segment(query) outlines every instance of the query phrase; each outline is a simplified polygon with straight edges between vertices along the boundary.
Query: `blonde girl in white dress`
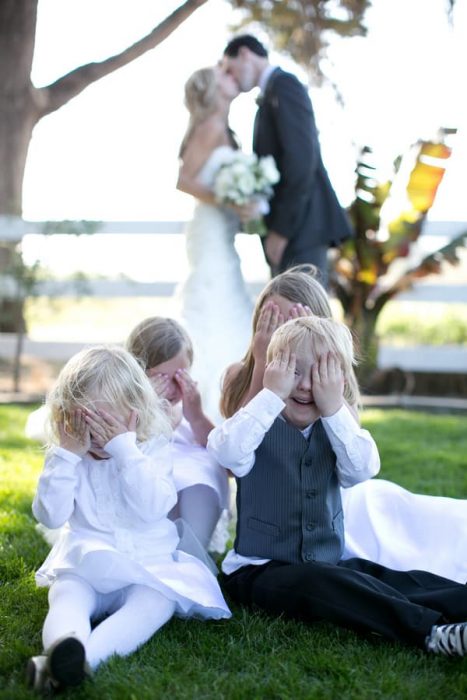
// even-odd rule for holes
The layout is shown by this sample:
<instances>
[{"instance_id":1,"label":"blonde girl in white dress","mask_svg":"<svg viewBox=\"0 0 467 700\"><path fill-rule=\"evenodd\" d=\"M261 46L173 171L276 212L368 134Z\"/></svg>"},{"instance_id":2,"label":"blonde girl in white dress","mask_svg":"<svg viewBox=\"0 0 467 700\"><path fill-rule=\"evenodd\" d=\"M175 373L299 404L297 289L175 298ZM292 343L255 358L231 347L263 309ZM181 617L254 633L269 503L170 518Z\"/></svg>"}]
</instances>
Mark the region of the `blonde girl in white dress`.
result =
<instances>
[{"instance_id":1,"label":"blonde girl in white dress","mask_svg":"<svg viewBox=\"0 0 467 700\"><path fill-rule=\"evenodd\" d=\"M174 615L217 619L231 617L214 575L198 559L176 549L179 540L175 524L166 516L177 501L170 454L170 426L163 403L156 395L145 373L132 355L122 348L97 346L77 353L63 368L47 400L51 422L51 442L33 503L34 517L49 528L62 528L59 538L36 575L37 586L49 586L49 609L42 631L44 653L28 661L28 680L35 689L59 689L80 684L87 674L113 654L124 656L136 650Z\"/></svg>"},{"instance_id":2,"label":"blonde girl in white dress","mask_svg":"<svg viewBox=\"0 0 467 700\"><path fill-rule=\"evenodd\" d=\"M150 379L157 394L168 401L173 432L172 445L173 473L177 494L177 500L168 517L177 521L182 520L182 527L187 524L204 549L216 552L224 552L227 533L222 527L228 517L229 501L229 480L225 469L221 468L206 450L207 436L214 426L210 419L205 415L197 386L190 375L193 361L193 345L187 332L175 319L160 317L149 317L140 322L130 333L126 343L127 349L137 358ZM223 517L213 541L213 534L222 513Z\"/></svg>"},{"instance_id":3,"label":"blonde girl in white dress","mask_svg":"<svg viewBox=\"0 0 467 700\"><path fill-rule=\"evenodd\" d=\"M206 412L215 423L222 419L218 409L222 371L246 351L250 336L253 305L242 274L239 256L235 248L235 235L241 228L241 222L257 217L257 202L242 207L234 205L222 206L217 202L213 190L214 179L220 167L234 158L238 147L228 123L229 109L232 101L238 94L238 88L234 80L219 67L198 69L188 80L185 86L185 103L190 115L188 127L180 148L180 166L177 188L195 198L196 204L193 217L186 227L186 247L189 270L187 277L176 292L180 303L180 320L187 329L194 344L195 358L192 375L197 381Z\"/></svg>"}]
</instances>

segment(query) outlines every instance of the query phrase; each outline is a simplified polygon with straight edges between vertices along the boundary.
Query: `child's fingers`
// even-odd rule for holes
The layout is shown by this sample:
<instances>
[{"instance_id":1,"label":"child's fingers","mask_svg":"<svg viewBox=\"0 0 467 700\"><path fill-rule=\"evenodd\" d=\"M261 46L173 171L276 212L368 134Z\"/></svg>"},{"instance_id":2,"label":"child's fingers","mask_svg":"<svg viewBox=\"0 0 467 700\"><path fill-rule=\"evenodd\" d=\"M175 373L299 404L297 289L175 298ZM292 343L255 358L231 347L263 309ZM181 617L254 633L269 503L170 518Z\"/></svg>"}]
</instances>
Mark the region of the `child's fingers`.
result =
<instances>
[{"instance_id":1,"label":"child's fingers","mask_svg":"<svg viewBox=\"0 0 467 700\"><path fill-rule=\"evenodd\" d=\"M136 432L136 429L138 421L138 413L136 410L132 410L130 414L130 416L128 424L128 430L131 432Z\"/></svg>"},{"instance_id":2,"label":"child's fingers","mask_svg":"<svg viewBox=\"0 0 467 700\"><path fill-rule=\"evenodd\" d=\"M295 371L296 363L296 354L292 352L291 352L289 356L288 366L288 370L293 371Z\"/></svg>"},{"instance_id":3,"label":"child's fingers","mask_svg":"<svg viewBox=\"0 0 467 700\"><path fill-rule=\"evenodd\" d=\"M320 356L318 361L319 367L320 382L326 382L328 379L328 359L329 353L325 353Z\"/></svg>"},{"instance_id":4,"label":"child's fingers","mask_svg":"<svg viewBox=\"0 0 467 700\"><path fill-rule=\"evenodd\" d=\"M177 370L174 376L174 378L181 390L183 395L190 395L194 394L197 390L197 384L192 378L186 370Z\"/></svg>"},{"instance_id":5,"label":"child's fingers","mask_svg":"<svg viewBox=\"0 0 467 700\"><path fill-rule=\"evenodd\" d=\"M269 325L272 311L272 302L267 302L262 308L259 315L258 320L257 327L257 331L261 331L266 329Z\"/></svg>"}]
</instances>

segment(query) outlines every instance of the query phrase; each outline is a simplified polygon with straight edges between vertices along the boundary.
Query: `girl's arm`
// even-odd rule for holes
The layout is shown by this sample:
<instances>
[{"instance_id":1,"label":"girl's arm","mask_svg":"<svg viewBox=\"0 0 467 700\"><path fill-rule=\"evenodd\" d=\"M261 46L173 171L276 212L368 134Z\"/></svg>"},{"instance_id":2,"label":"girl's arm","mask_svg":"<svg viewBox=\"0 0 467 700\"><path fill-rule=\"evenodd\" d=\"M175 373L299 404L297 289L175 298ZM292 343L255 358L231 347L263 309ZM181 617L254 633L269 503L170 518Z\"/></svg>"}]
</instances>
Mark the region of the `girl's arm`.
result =
<instances>
[{"instance_id":1,"label":"girl's arm","mask_svg":"<svg viewBox=\"0 0 467 700\"><path fill-rule=\"evenodd\" d=\"M115 436L104 448L116 461L119 478L120 492L135 521L152 522L167 515L177 501L177 494L172 475L172 460L169 442L164 438L155 438L140 445L136 445L136 434L132 431Z\"/></svg>"},{"instance_id":2,"label":"girl's arm","mask_svg":"<svg viewBox=\"0 0 467 700\"><path fill-rule=\"evenodd\" d=\"M115 459L119 478L120 492L134 518L147 522L166 516L176 502L177 497L172 475L172 463L169 450L169 442L164 438L154 439L140 446L136 445L136 434L137 416L135 410L131 413L126 424L120 418L102 409L98 411L86 410L86 419L90 427L91 434L96 444Z\"/></svg>"},{"instance_id":3,"label":"girl's arm","mask_svg":"<svg viewBox=\"0 0 467 700\"><path fill-rule=\"evenodd\" d=\"M44 469L39 479L38 486L32 505L33 514L39 522L50 528L57 528L63 525L73 513L74 507L75 493L78 483L78 467L84 454L90 449L90 432L86 421L84 412L79 408L68 412L57 424L60 446L53 449L46 457Z\"/></svg>"},{"instance_id":4,"label":"girl's arm","mask_svg":"<svg viewBox=\"0 0 467 700\"><path fill-rule=\"evenodd\" d=\"M369 432L361 428L355 419L343 397L344 385L344 375L338 359L331 353L325 353L312 367L313 387L313 397L316 405L320 412L323 426L330 441L333 450L336 455L336 466L338 478L340 485L345 488L366 480L376 475L380 468L380 461L377 447Z\"/></svg>"},{"instance_id":5,"label":"girl's arm","mask_svg":"<svg viewBox=\"0 0 467 700\"><path fill-rule=\"evenodd\" d=\"M285 352L273 358L266 368L264 380L264 389L255 396L246 406L241 408L230 418L225 421L211 432L208 438L208 450L221 465L231 470L236 477L241 478L250 472L254 465L255 459L255 451L261 443L266 433L285 406L284 399L288 397L294 383L295 355Z\"/></svg>"},{"instance_id":6,"label":"girl's arm","mask_svg":"<svg viewBox=\"0 0 467 700\"><path fill-rule=\"evenodd\" d=\"M39 478L38 484L32 507L33 514L38 521L49 528L59 528L68 521L74 510L76 489L78 485L79 466L81 462L80 456L60 447L56 447L46 456L44 468Z\"/></svg>"},{"instance_id":7,"label":"girl's arm","mask_svg":"<svg viewBox=\"0 0 467 700\"><path fill-rule=\"evenodd\" d=\"M205 448L208 436L214 425L211 421L204 413L202 407L201 397L196 384L186 370L180 369L175 374L175 379L179 386L182 394L182 403L183 415L190 425L197 443Z\"/></svg>"},{"instance_id":8,"label":"girl's arm","mask_svg":"<svg viewBox=\"0 0 467 700\"><path fill-rule=\"evenodd\" d=\"M211 190L200 183L198 178L199 172L211 154L213 150L219 146L227 143L225 130L221 129L218 121L212 118L208 118L197 126L188 142L183 154L178 176L177 189L191 195L197 199L207 204L213 205L217 204L214 194Z\"/></svg>"},{"instance_id":9,"label":"girl's arm","mask_svg":"<svg viewBox=\"0 0 467 700\"><path fill-rule=\"evenodd\" d=\"M205 186L199 181L199 172L217 146L230 145L230 139L224 123L218 116L213 115L198 125L189 140L183 153L177 183L177 189L191 195L205 204L214 205L219 204L212 189ZM224 202L221 206L230 208L241 221L245 222L255 218L258 214L257 203L254 199L252 201L243 205L238 205L232 202Z\"/></svg>"}]
</instances>

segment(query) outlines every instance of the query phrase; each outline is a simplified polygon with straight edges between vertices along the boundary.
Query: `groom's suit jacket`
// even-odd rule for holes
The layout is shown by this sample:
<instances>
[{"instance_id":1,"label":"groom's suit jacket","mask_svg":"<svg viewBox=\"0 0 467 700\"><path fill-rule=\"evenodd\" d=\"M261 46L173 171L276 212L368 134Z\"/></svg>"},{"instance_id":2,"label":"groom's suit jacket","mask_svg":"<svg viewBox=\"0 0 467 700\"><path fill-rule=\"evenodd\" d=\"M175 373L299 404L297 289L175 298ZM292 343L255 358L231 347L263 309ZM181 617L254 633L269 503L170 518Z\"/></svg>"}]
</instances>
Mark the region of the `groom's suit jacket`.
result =
<instances>
[{"instance_id":1,"label":"groom's suit jacket","mask_svg":"<svg viewBox=\"0 0 467 700\"><path fill-rule=\"evenodd\" d=\"M260 156L273 155L282 177L274 189L274 195L270 203L270 211L265 218L266 226L289 240L278 271L282 271L297 263L310 262L310 251L317 246L335 247L354 234L346 214L339 203L322 161L316 126L311 102L306 89L294 75L277 68L272 72L259 103L254 125L253 150Z\"/></svg>"}]
</instances>

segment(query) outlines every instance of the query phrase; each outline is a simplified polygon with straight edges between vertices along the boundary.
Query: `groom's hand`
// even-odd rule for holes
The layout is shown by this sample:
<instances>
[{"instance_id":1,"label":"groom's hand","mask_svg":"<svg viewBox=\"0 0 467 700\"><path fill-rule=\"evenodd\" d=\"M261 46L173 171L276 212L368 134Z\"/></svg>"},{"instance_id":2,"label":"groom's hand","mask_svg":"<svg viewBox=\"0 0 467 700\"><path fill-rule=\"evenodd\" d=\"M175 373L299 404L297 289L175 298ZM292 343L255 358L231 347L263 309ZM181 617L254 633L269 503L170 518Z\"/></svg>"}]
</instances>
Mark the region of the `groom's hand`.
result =
<instances>
[{"instance_id":1,"label":"groom's hand","mask_svg":"<svg viewBox=\"0 0 467 700\"><path fill-rule=\"evenodd\" d=\"M277 267L281 261L286 247L288 243L288 239L274 231L269 231L269 232L265 239L265 252L267 260L272 267Z\"/></svg>"}]
</instances>

